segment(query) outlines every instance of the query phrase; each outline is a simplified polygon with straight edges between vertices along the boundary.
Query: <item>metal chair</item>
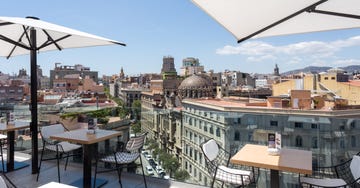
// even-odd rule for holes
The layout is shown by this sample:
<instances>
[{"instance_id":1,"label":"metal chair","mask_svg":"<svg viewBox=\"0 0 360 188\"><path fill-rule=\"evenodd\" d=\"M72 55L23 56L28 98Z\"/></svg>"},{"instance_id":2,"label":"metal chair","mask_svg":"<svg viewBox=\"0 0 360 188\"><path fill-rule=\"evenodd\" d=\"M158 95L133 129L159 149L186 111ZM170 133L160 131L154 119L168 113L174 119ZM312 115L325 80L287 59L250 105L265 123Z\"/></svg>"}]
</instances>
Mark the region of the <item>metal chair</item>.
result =
<instances>
[{"instance_id":1,"label":"metal chair","mask_svg":"<svg viewBox=\"0 0 360 188\"><path fill-rule=\"evenodd\" d=\"M300 183L302 187L310 187L308 188L315 187L319 188L322 187L360 187L360 155L354 155L351 159L347 161L337 165L329 167L320 167L317 169L315 169L312 177L300 177Z\"/></svg>"},{"instance_id":2,"label":"metal chair","mask_svg":"<svg viewBox=\"0 0 360 188\"><path fill-rule=\"evenodd\" d=\"M0 135L0 152L1 158L2 170L3 174L5 171L5 167L3 155L3 148L4 142L7 138L7 135L1 134Z\"/></svg>"},{"instance_id":3,"label":"metal chair","mask_svg":"<svg viewBox=\"0 0 360 188\"><path fill-rule=\"evenodd\" d=\"M133 137L130 138L126 144L125 149L125 151L119 150L114 152L110 154L99 155L96 160L95 169L94 182L93 184L95 188L97 174L100 173L112 171L117 170L120 186L122 187L121 178L121 174L122 168L126 168L134 166L132 164L139 158L140 158L141 168L142 170L145 187L147 187L144 170L143 164L141 156L141 150L144 144L147 133L144 133L139 136ZM98 165L99 161L102 162L112 164L116 167L114 168L110 168L100 171L98 171Z\"/></svg>"},{"instance_id":4,"label":"metal chair","mask_svg":"<svg viewBox=\"0 0 360 188\"><path fill-rule=\"evenodd\" d=\"M65 127L61 124L53 124L55 125L51 125L42 127L40 132L42 139L43 146L41 154L40 162L38 170L37 178L37 182L38 180L42 163L42 161L54 160L55 159L57 160L58 180L59 184L60 182L60 169L59 167L60 159L66 158L65 169L65 171L68 163L68 158L72 156L78 155L80 154L69 154L72 152L80 148L81 148L81 146L76 144L74 144L67 142L58 142L50 139L50 136L55 134L59 134L64 132L67 131ZM55 152L56 156L54 157L47 158L43 158L45 149L46 151Z\"/></svg>"},{"instance_id":5,"label":"metal chair","mask_svg":"<svg viewBox=\"0 0 360 188\"><path fill-rule=\"evenodd\" d=\"M231 155L225 150L218 145L214 139L211 139L201 144L201 149L205 157L206 167L209 173L213 178L212 182L211 187L213 187L216 180L222 181L222 186L224 183L236 185L243 187L255 182L254 173L254 168L252 168L252 171L242 170L229 167L229 163Z\"/></svg>"}]
</instances>

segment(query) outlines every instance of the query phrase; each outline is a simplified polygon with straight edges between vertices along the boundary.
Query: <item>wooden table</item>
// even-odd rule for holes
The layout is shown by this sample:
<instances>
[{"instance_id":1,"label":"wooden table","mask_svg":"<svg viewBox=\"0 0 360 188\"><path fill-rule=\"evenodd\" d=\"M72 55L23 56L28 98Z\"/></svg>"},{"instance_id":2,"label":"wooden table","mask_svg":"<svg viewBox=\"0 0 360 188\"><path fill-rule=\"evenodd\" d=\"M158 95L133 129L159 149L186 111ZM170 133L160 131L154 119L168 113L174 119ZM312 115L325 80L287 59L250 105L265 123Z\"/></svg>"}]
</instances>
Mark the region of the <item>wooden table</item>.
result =
<instances>
[{"instance_id":1,"label":"wooden table","mask_svg":"<svg viewBox=\"0 0 360 188\"><path fill-rule=\"evenodd\" d=\"M14 155L15 147L14 149L15 137L15 131L18 130L25 129L30 127L30 122L20 121L16 121L13 123L6 124L4 123L0 123L0 132L7 132L7 159L6 164L5 171L8 172L25 167L30 165L25 163L17 162L14 161Z\"/></svg>"},{"instance_id":2,"label":"wooden table","mask_svg":"<svg viewBox=\"0 0 360 188\"><path fill-rule=\"evenodd\" d=\"M268 147L266 146L260 145L246 144L242 149L233 156L230 160L231 163L262 168L270 169L270 179L272 188L279 188L279 171L285 171L294 173L307 174L312 174L312 152L308 151L293 149L282 148L280 155L276 156L270 155L267 152Z\"/></svg>"},{"instance_id":3,"label":"wooden table","mask_svg":"<svg viewBox=\"0 0 360 188\"><path fill-rule=\"evenodd\" d=\"M62 141L66 141L83 145L83 176L82 183L80 179L80 185L76 184L79 182L74 182L75 185L79 187L83 187L88 188L92 187L91 182L92 184L91 175L91 162L93 155L93 154L98 151L93 151L93 145L111 138L121 136L123 132L108 130L96 130L96 134L89 134L87 133L87 129L76 129L78 130L74 130L50 136L50 140L51 139ZM107 183L105 182L99 182L99 185Z\"/></svg>"}]
</instances>

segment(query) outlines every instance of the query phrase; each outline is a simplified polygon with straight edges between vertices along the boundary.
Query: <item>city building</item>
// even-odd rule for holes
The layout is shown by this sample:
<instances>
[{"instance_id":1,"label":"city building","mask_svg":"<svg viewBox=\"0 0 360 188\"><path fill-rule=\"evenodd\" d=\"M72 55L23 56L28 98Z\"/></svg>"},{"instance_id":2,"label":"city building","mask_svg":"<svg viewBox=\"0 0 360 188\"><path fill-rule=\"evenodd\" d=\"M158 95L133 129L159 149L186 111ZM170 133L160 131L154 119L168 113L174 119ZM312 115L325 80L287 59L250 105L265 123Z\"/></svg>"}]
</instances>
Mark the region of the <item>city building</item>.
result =
<instances>
[{"instance_id":1,"label":"city building","mask_svg":"<svg viewBox=\"0 0 360 188\"><path fill-rule=\"evenodd\" d=\"M310 90L314 94L325 94L334 99L346 99L349 105L360 105L360 98L358 94L360 91L360 82L357 80L349 80L349 75L345 74L344 70L338 69L331 69L327 72L316 74L309 73L300 78L294 79L282 79L280 83L273 84L272 88L273 92L272 96L288 95L290 90Z\"/></svg>"},{"instance_id":2,"label":"city building","mask_svg":"<svg viewBox=\"0 0 360 188\"><path fill-rule=\"evenodd\" d=\"M186 99L182 101L183 106L182 117L183 121L182 138L183 158L182 168L188 171L190 175L193 179L203 185L210 185L211 179L205 166L204 158L199 147L201 143L211 138L213 138L224 148L234 154L247 143L267 144L267 134L277 132L282 135L282 143L283 147L297 148L312 151L313 155L313 166L329 166L340 163L358 152L360 141L360 122L357 118L360 114L360 109L336 110L312 110L285 108L279 108L269 107L266 102L241 102L241 100L219 99L202 99ZM285 184L289 183L298 184L297 175L294 175L295 178L283 178Z\"/></svg>"},{"instance_id":3,"label":"city building","mask_svg":"<svg viewBox=\"0 0 360 188\"><path fill-rule=\"evenodd\" d=\"M204 72L204 66L201 66L198 58L188 57L184 59L183 59L182 63L182 67L180 69L180 76L185 76L185 77L189 76L193 74L196 74Z\"/></svg>"},{"instance_id":4,"label":"city building","mask_svg":"<svg viewBox=\"0 0 360 188\"><path fill-rule=\"evenodd\" d=\"M55 63L55 68L52 70L50 70L50 88L56 89L56 85L54 85L54 81L57 80L61 80L67 75L79 75L79 77L84 78L87 76L92 79L95 83L98 83L98 72L96 71L90 71L90 68L88 67L84 67L83 65L77 64L73 66L64 65L62 66L57 66L61 63Z\"/></svg>"}]
</instances>

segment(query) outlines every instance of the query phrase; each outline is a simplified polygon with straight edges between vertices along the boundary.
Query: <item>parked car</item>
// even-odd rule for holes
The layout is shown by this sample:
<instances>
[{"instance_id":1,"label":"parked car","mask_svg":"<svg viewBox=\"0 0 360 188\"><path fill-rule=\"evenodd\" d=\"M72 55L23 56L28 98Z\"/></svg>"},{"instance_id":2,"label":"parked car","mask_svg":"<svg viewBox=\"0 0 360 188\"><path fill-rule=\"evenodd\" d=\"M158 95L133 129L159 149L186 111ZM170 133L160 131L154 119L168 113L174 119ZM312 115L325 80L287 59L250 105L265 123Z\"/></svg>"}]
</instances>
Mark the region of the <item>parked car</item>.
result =
<instances>
[{"instance_id":1,"label":"parked car","mask_svg":"<svg viewBox=\"0 0 360 188\"><path fill-rule=\"evenodd\" d=\"M163 170L161 166L159 165L158 164L155 168L156 172L159 174L161 172L163 172Z\"/></svg>"},{"instance_id":2,"label":"parked car","mask_svg":"<svg viewBox=\"0 0 360 188\"><path fill-rule=\"evenodd\" d=\"M162 170L158 172L158 176L161 178L165 178L163 177L167 174Z\"/></svg>"},{"instance_id":3,"label":"parked car","mask_svg":"<svg viewBox=\"0 0 360 188\"><path fill-rule=\"evenodd\" d=\"M142 153L144 156L149 155L147 151L142 151Z\"/></svg>"},{"instance_id":4,"label":"parked car","mask_svg":"<svg viewBox=\"0 0 360 188\"><path fill-rule=\"evenodd\" d=\"M152 167L150 166L146 166L146 171L148 175L154 175L154 172Z\"/></svg>"},{"instance_id":5,"label":"parked car","mask_svg":"<svg viewBox=\"0 0 360 188\"><path fill-rule=\"evenodd\" d=\"M145 159L149 161L149 160L153 160L151 156L152 155L146 154L145 157Z\"/></svg>"}]
</instances>

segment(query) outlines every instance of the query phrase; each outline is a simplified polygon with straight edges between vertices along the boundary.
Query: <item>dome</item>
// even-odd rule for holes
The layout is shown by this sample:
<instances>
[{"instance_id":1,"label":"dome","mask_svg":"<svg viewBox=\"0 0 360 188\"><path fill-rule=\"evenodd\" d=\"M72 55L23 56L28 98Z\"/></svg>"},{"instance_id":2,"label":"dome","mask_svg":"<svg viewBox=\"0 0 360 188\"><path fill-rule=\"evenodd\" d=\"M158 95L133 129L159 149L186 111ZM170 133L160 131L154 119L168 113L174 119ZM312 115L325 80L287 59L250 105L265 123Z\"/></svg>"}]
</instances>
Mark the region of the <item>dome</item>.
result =
<instances>
[{"instance_id":1,"label":"dome","mask_svg":"<svg viewBox=\"0 0 360 188\"><path fill-rule=\"evenodd\" d=\"M187 78L182 81L180 87L179 85L179 89L192 88L202 88L212 86L210 85L208 80L201 76L193 74L193 75Z\"/></svg>"}]
</instances>

